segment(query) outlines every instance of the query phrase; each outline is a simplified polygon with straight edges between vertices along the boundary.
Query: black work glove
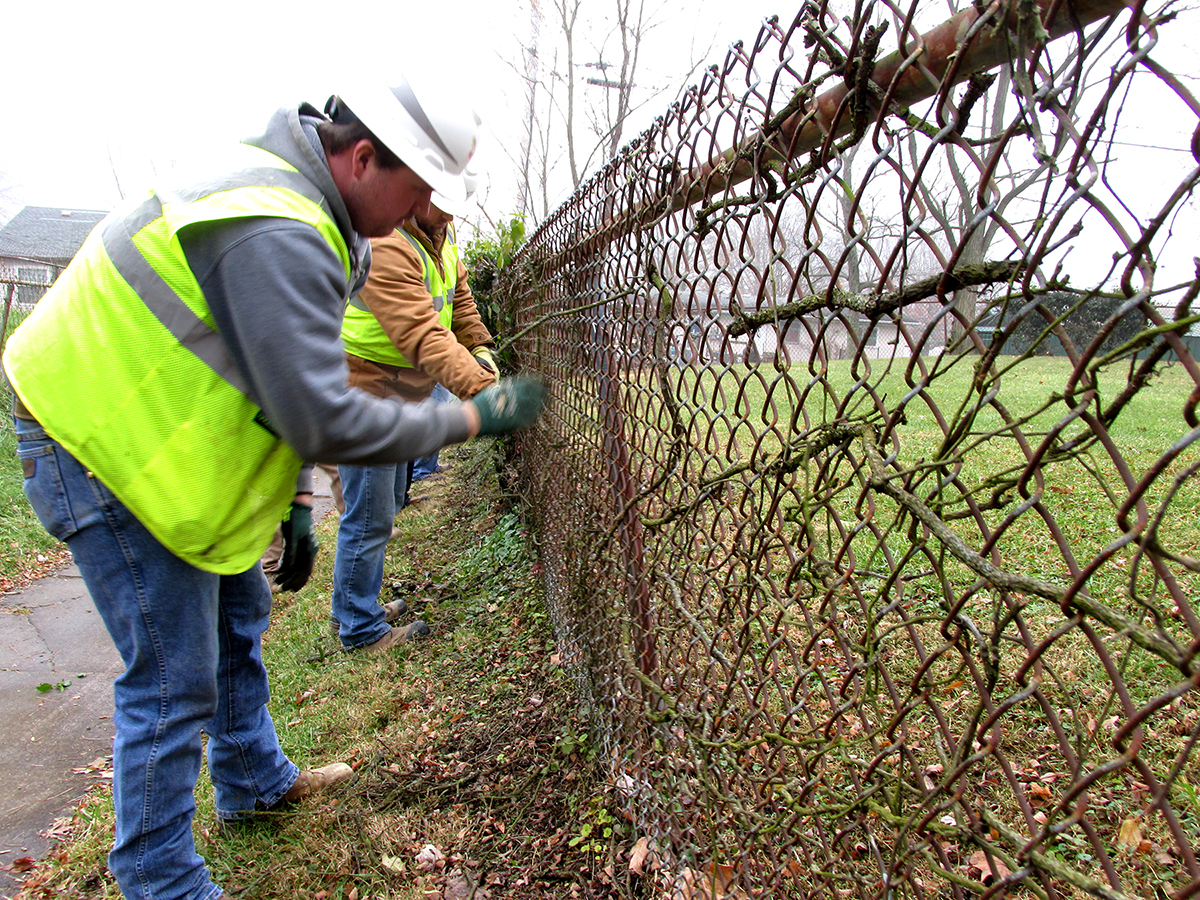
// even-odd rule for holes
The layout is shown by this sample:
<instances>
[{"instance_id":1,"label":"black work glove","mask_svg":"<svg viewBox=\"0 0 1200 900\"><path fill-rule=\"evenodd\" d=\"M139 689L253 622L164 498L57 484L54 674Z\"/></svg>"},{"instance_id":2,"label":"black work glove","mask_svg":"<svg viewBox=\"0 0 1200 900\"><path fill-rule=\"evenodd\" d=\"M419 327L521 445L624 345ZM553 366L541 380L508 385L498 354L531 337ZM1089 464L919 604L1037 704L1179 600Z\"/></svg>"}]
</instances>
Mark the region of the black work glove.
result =
<instances>
[{"instance_id":1,"label":"black work glove","mask_svg":"<svg viewBox=\"0 0 1200 900\"><path fill-rule=\"evenodd\" d=\"M275 582L285 591L298 591L306 584L312 572L319 544L312 530L312 506L293 500L288 518L280 524L284 542L284 548Z\"/></svg>"},{"instance_id":2,"label":"black work glove","mask_svg":"<svg viewBox=\"0 0 1200 900\"><path fill-rule=\"evenodd\" d=\"M481 419L479 435L504 434L527 427L533 423L541 411L545 400L545 388L541 380L534 376L513 376L481 391L472 398Z\"/></svg>"}]
</instances>

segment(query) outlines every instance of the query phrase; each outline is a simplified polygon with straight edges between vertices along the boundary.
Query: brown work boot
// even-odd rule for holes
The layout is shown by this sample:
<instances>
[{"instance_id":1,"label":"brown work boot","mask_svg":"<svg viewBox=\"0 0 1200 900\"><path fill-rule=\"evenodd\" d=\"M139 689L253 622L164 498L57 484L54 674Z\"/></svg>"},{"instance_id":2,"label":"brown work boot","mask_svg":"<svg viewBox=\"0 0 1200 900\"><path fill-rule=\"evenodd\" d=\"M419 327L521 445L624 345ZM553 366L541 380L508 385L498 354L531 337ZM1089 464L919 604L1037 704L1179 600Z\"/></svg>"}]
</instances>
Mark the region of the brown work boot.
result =
<instances>
[{"instance_id":1,"label":"brown work boot","mask_svg":"<svg viewBox=\"0 0 1200 900\"><path fill-rule=\"evenodd\" d=\"M404 599L397 599L384 604L385 619L389 624L395 622L408 611L408 605Z\"/></svg>"},{"instance_id":2,"label":"brown work boot","mask_svg":"<svg viewBox=\"0 0 1200 900\"><path fill-rule=\"evenodd\" d=\"M270 816L259 814L280 812L295 803L312 794L346 782L354 775L353 769L345 763L334 763L314 769L301 770L293 784L280 800L269 806L260 803L257 810L235 819L218 818L217 822L218 832L229 835L237 833L247 826L259 821L270 820Z\"/></svg>"},{"instance_id":3,"label":"brown work boot","mask_svg":"<svg viewBox=\"0 0 1200 900\"><path fill-rule=\"evenodd\" d=\"M384 604L385 620L388 624L392 624L408 612L409 607L404 599L397 599ZM339 637L340 633L340 625L337 619L331 615L329 622L329 626L330 634L334 637Z\"/></svg>"},{"instance_id":4,"label":"brown work boot","mask_svg":"<svg viewBox=\"0 0 1200 900\"><path fill-rule=\"evenodd\" d=\"M318 792L342 783L348 780L354 775L354 770L346 763L334 763L319 768L308 770L303 770L299 773L295 782L281 800L280 804L293 803L313 793Z\"/></svg>"},{"instance_id":5,"label":"brown work boot","mask_svg":"<svg viewBox=\"0 0 1200 900\"><path fill-rule=\"evenodd\" d=\"M356 649L368 653L380 653L402 643L429 636L430 630L427 624L419 619L407 626L393 626L388 633L379 640Z\"/></svg>"}]
</instances>

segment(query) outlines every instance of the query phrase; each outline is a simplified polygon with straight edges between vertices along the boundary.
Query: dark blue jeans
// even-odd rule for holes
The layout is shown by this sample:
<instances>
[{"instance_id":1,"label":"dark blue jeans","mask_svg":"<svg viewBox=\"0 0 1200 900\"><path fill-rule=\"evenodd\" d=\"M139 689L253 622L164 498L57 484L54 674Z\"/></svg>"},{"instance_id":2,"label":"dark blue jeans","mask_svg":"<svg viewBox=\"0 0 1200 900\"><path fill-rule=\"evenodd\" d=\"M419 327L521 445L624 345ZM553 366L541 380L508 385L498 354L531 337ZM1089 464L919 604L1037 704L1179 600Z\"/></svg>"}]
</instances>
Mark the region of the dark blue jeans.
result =
<instances>
[{"instance_id":1,"label":"dark blue jeans","mask_svg":"<svg viewBox=\"0 0 1200 900\"><path fill-rule=\"evenodd\" d=\"M221 894L194 846L191 824L195 811L194 791L202 759L201 730L208 735L208 760L218 816L231 819L280 800L297 778L298 768L284 756L266 706L270 694L259 641L269 622L271 592L258 564L242 574L224 576L194 568L163 547L107 488L35 422L17 418L18 453L25 470L24 490L45 529L67 544L127 669L114 683L114 797L116 834L108 865L126 898L133 900L212 900Z\"/></svg>"},{"instance_id":2,"label":"dark blue jeans","mask_svg":"<svg viewBox=\"0 0 1200 900\"><path fill-rule=\"evenodd\" d=\"M439 450L434 453L415 462L413 466L411 480L415 482L429 476L437 471L439 466ZM429 399L443 403L450 402L453 396L444 386L438 382L433 389Z\"/></svg>"},{"instance_id":3,"label":"dark blue jeans","mask_svg":"<svg viewBox=\"0 0 1200 900\"><path fill-rule=\"evenodd\" d=\"M331 612L338 624L341 643L348 648L358 648L381 639L391 630L379 600L383 579L386 550L397 512L404 506L411 462L378 466L339 465L345 511L340 519L334 567Z\"/></svg>"}]
</instances>

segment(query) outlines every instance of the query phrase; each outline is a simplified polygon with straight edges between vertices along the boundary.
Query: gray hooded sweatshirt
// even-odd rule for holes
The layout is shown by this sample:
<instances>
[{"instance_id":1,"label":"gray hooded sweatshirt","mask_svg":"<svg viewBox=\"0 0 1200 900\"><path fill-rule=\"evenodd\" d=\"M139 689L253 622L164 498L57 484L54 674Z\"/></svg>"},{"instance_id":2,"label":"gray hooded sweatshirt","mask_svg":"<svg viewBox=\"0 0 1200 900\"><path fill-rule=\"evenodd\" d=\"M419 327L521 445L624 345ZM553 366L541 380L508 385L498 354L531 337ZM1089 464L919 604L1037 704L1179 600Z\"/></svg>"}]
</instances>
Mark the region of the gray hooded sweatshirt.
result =
<instances>
[{"instance_id":1,"label":"gray hooded sweatshirt","mask_svg":"<svg viewBox=\"0 0 1200 900\"><path fill-rule=\"evenodd\" d=\"M444 445L468 438L467 419L459 404L411 403L380 399L348 386L348 371L340 335L346 300L362 287L370 262L370 242L354 231L315 131L322 115L308 104L276 112L262 136L245 141L285 159L322 192L326 209L338 225L351 252L353 271L348 285L342 261L315 228L295 220L271 217L226 220L189 227L179 235L183 250L202 289L218 329L248 387L251 399L261 408L272 427L304 460L369 465L397 463L425 456ZM305 490L304 476L297 490Z\"/></svg>"}]
</instances>

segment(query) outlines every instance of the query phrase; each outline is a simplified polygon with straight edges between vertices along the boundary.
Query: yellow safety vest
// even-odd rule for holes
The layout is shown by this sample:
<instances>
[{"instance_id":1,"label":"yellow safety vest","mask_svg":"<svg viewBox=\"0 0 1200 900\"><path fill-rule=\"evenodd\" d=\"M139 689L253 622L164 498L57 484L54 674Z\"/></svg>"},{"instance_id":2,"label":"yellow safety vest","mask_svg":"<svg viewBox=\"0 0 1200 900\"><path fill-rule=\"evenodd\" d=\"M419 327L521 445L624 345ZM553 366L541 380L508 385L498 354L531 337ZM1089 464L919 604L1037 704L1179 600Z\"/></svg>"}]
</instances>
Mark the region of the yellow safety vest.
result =
<instances>
[{"instance_id":1,"label":"yellow safety vest","mask_svg":"<svg viewBox=\"0 0 1200 900\"><path fill-rule=\"evenodd\" d=\"M318 230L345 265L348 297L353 279L350 252L336 223L324 209L322 192L285 160L258 148L241 144L245 169L186 193L153 193L134 210L110 214L90 235L76 257L9 340L2 361L16 394L49 434L106 484L164 546L195 567L225 575L247 571L261 556L294 495L300 459L275 432L249 394L216 327L206 301L177 240L181 229L197 223L245 217L283 217L307 223Z\"/></svg>"},{"instance_id":2,"label":"yellow safety vest","mask_svg":"<svg viewBox=\"0 0 1200 900\"><path fill-rule=\"evenodd\" d=\"M342 338L347 352L371 361L401 367L414 367L396 348L382 326L360 297L356 295L348 305L343 323ZM439 322L449 330L453 321L453 304L456 287L459 256L453 225L449 225L441 253L445 275L439 271L432 257L418 239L403 228L396 229L414 248L422 261L425 284L431 296L433 308L439 313Z\"/></svg>"}]
</instances>

